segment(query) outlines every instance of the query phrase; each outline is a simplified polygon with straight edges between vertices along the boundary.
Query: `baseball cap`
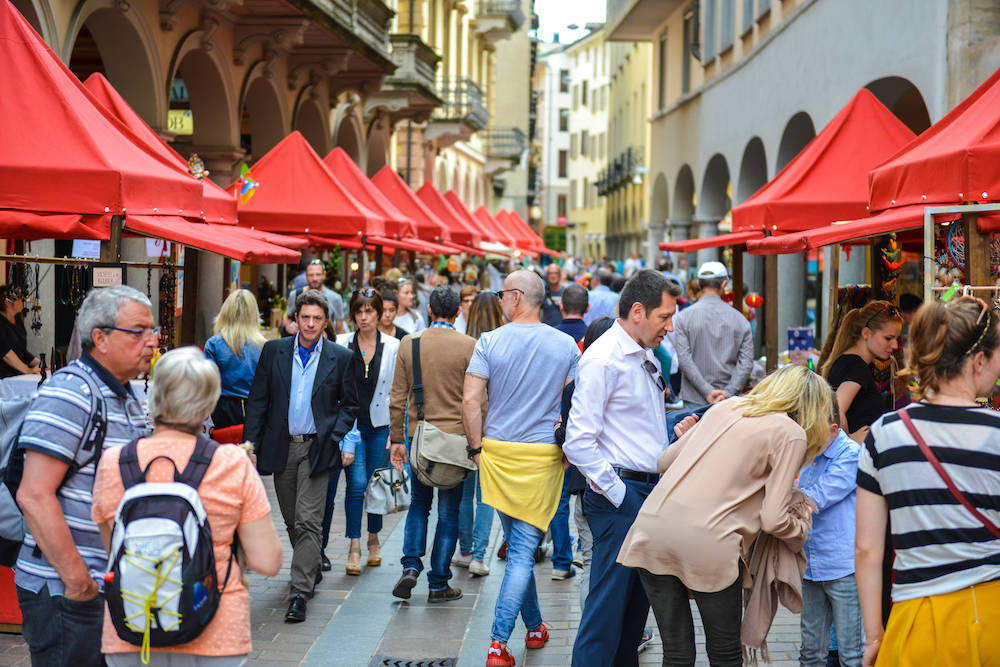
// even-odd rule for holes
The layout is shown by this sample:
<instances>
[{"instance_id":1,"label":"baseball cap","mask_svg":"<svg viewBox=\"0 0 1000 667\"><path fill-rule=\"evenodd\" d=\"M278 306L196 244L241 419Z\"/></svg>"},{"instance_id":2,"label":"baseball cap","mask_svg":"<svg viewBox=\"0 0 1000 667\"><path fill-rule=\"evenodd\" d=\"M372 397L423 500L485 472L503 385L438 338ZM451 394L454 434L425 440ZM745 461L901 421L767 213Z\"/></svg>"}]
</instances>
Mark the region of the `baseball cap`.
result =
<instances>
[{"instance_id":1,"label":"baseball cap","mask_svg":"<svg viewBox=\"0 0 1000 667\"><path fill-rule=\"evenodd\" d=\"M725 265L717 261L709 261L702 264L698 270L697 277L702 279L725 278L729 277L728 271Z\"/></svg>"}]
</instances>

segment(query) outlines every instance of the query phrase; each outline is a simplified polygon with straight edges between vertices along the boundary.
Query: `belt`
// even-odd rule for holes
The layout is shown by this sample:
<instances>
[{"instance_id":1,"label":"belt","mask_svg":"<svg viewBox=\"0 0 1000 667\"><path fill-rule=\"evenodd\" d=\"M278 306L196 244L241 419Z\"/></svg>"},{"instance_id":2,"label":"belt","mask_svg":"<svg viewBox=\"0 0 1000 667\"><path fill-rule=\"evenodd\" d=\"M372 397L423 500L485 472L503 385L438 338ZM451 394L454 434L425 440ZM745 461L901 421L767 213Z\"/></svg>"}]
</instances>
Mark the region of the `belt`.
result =
<instances>
[{"instance_id":1,"label":"belt","mask_svg":"<svg viewBox=\"0 0 1000 667\"><path fill-rule=\"evenodd\" d=\"M619 467L613 467L614 472L619 475L621 479L646 483L651 484L656 484L659 480L660 477L658 473L653 473L641 472Z\"/></svg>"},{"instance_id":2,"label":"belt","mask_svg":"<svg viewBox=\"0 0 1000 667\"><path fill-rule=\"evenodd\" d=\"M307 442L313 440L316 436L315 432L312 434L290 435L289 438L290 442L295 443L302 443Z\"/></svg>"}]
</instances>

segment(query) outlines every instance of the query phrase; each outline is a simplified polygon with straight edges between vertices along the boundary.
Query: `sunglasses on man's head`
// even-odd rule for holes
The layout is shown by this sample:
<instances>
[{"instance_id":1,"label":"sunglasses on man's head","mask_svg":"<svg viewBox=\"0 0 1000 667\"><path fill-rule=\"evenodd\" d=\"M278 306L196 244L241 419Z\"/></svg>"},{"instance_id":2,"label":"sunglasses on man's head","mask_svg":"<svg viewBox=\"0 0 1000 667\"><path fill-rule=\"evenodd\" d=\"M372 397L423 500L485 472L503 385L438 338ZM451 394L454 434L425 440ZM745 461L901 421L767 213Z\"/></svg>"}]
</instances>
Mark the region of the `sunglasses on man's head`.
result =
<instances>
[{"instance_id":1,"label":"sunglasses on man's head","mask_svg":"<svg viewBox=\"0 0 1000 667\"><path fill-rule=\"evenodd\" d=\"M376 290L372 288L362 288L354 290L351 296L362 296L368 298L375 298Z\"/></svg>"}]
</instances>

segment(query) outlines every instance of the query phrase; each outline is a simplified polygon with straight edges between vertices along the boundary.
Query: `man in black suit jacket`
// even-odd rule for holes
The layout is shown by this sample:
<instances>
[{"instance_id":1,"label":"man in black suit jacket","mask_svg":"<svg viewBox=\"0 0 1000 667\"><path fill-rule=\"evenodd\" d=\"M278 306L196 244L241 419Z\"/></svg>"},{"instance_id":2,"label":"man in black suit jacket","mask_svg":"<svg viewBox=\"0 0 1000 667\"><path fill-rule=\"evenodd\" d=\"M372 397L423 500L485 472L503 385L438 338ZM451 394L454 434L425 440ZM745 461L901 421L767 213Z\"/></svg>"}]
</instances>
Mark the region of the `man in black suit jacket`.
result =
<instances>
[{"instance_id":1,"label":"man in black suit jacket","mask_svg":"<svg viewBox=\"0 0 1000 667\"><path fill-rule=\"evenodd\" d=\"M326 297L314 290L308 290L297 298L295 316L299 327L297 336L267 342L263 347L248 399L244 432L245 438L254 443L258 470L263 474L274 474L275 492L293 549L291 569L291 597L285 622L303 622L306 617L306 601L321 578L321 528L329 475L341 468L340 442L354 424L359 409L356 387L349 371L352 355L346 348L322 337L330 316Z\"/></svg>"}]
</instances>

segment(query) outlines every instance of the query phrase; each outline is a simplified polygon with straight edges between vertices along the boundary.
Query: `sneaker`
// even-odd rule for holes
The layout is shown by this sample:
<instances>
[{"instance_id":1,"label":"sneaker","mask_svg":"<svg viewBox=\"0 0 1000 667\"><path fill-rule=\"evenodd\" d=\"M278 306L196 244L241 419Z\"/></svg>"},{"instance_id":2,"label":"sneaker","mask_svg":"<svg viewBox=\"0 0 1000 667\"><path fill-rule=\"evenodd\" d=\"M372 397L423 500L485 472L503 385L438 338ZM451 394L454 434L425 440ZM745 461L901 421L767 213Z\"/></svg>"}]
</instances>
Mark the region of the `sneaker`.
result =
<instances>
[{"instance_id":1,"label":"sneaker","mask_svg":"<svg viewBox=\"0 0 1000 667\"><path fill-rule=\"evenodd\" d=\"M468 565L469 572L473 575L478 576L486 576L490 574L490 570L488 566L485 565L483 561L473 560Z\"/></svg>"},{"instance_id":2,"label":"sneaker","mask_svg":"<svg viewBox=\"0 0 1000 667\"><path fill-rule=\"evenodd\" d=\"M468 568L470 563L472 559L472 554L457 554L451 559L451 564L454 566L464 568Z\"/></svg>"},{"instance_id":3,"label":"sneaker","mask_svg":"<svg viewBox=\"0 0 1000 667\"><path fill-rule=\"evenodd\" d=\"M575 556L572 562L573 566L577 568L581 568L582 569L584 564L582 558L582 556Z\"/></svg>"},{"instance_id":4,"label":"sneaker","mask_svg":"<svg viewBox=\"0 0 1000 667\"><path fill-rule=\"evenodd\" d=\"M443 589L437 589L429 591L428 596L428 603L434 603L447 602L460 599L463 595L460 589L453 588L449 586Z\"/></svg>"},{"instance_id":5,"label":"sneaker","mask_svg":"<svg viewBox=\"0 0 1000 667\"><path fill-rule=\"evenodd\" d=\"M561 581L566 580L575 576L575 570L571 567L566 570L553 568L551 578L554 581Z\"/></svg>"},{"instance_id":6,"label":"sneaker","mask_svg":"<svg viewBox=\"0 0 1000 667\"><path fill-rule=\"evenodd\" d=\"M650 628L646 628L644 631L637 648L637 653L642 653L650 644L653 638L652 630Z\"/></svg>"},{"instance_id":7,"label":"sneaker","mask_svg":"<svg viewBox=\"0 0 1000 667\"><path fill-rule=\"evenodd\" d=\"M526 635L525 644L527 648L534 649L538 649L543 648L545 644L549 639L549 634L546 624L543 622L541 626L534 630L529 630Z\"/></svg>"},{"instance_id":8,"label":"sneaker","mask_svg":"<svg viewBox=\"0 0 1000 667\"><path fill-rule=\"evenodd\" d=\"M505 646L501 645L500 641L494 640L490 645L487 656L486 667L514 667L516 663L514 658L510 653Z\"/></svg>"}]
</instances>

